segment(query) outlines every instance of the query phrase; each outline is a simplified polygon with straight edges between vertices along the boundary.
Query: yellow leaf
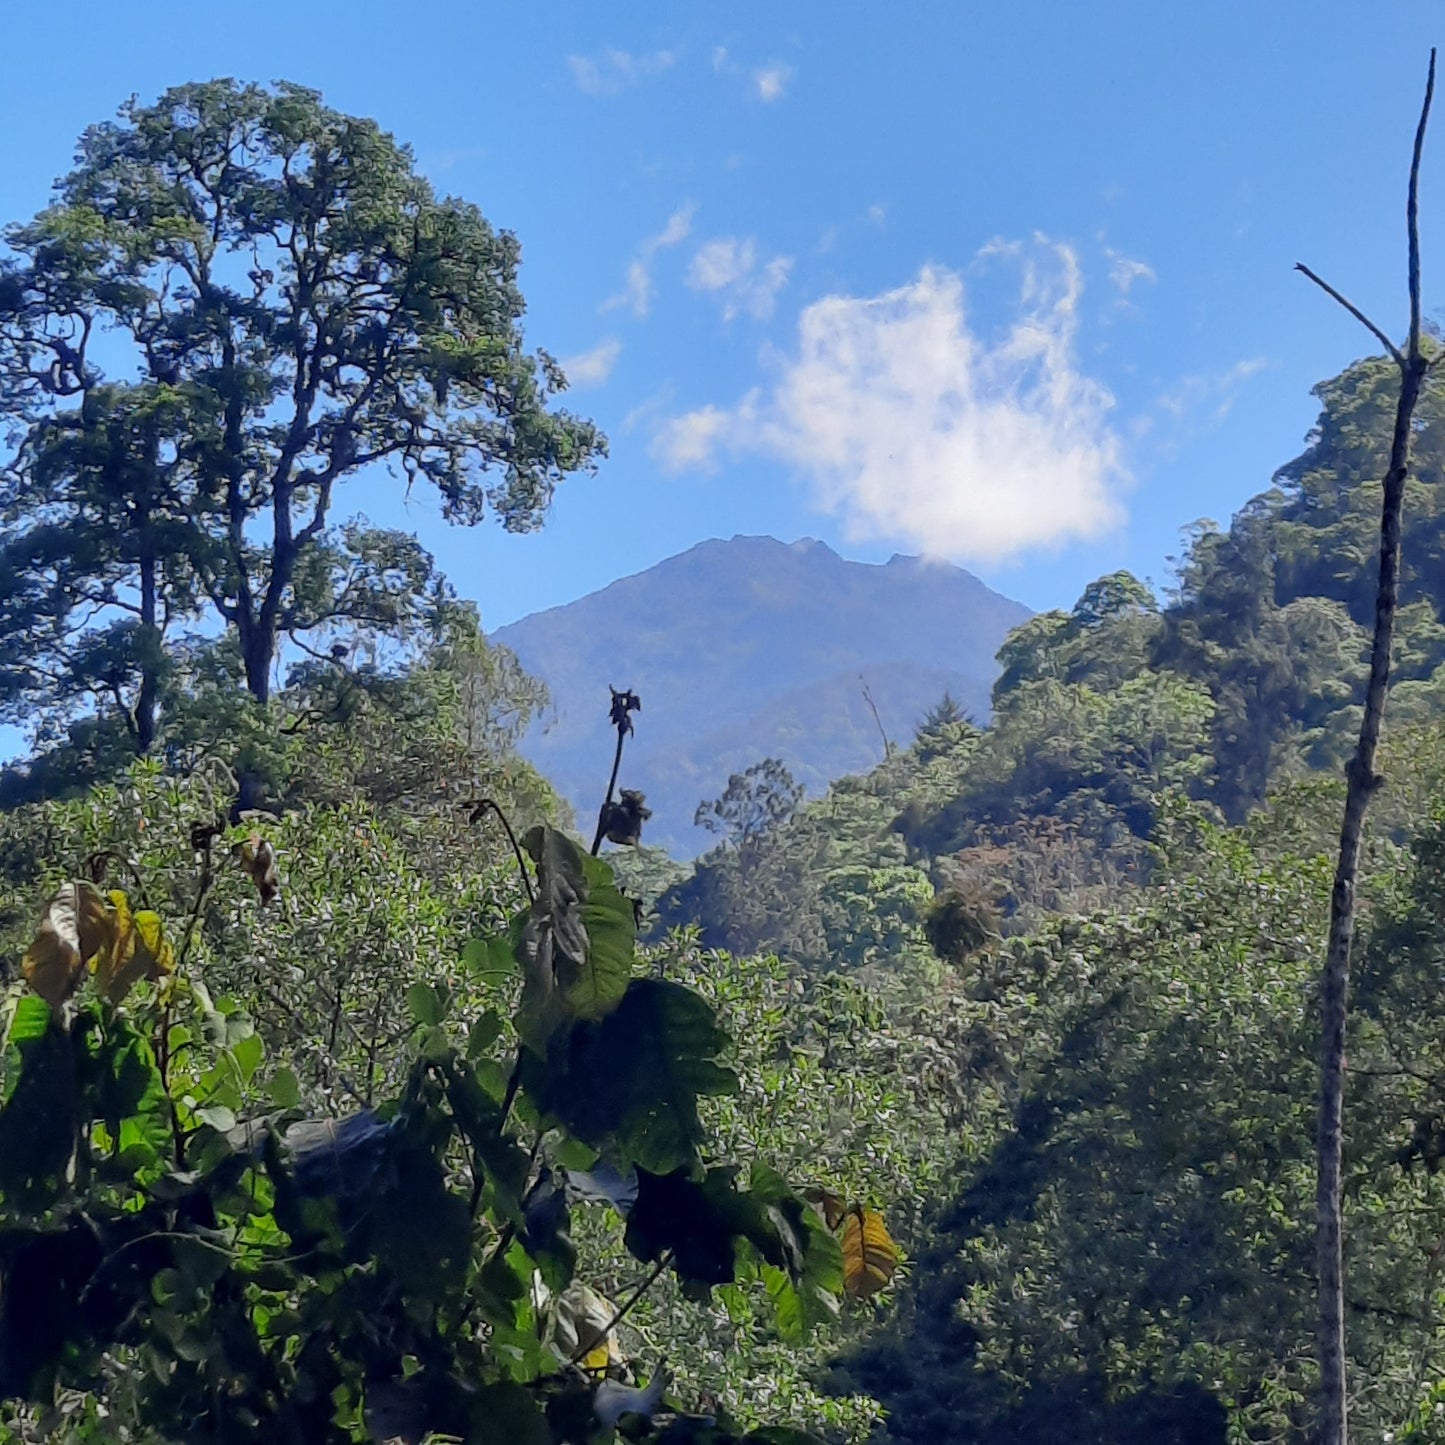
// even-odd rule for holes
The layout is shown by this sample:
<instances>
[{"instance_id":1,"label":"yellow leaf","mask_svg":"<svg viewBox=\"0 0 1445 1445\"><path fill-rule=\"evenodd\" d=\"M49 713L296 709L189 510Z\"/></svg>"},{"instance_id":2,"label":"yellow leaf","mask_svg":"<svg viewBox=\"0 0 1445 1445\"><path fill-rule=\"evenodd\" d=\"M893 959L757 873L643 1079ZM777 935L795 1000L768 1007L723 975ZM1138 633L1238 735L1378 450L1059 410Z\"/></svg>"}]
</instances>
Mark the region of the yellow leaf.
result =
<instances>
[{"instance_id":1,"label":"yellow leaf","mask_svg":"<svg viewBox=\"0 0 1445 1445\"><path fill-rule=\"evenodd\" d=\"M581 1357L580 1363L583 1369L590 1372L605 1372L612 1360L613 1352L616 1348L614 1341L609 1342L598 1345Z\"/></svg>"},{"instance_id":2,"label":"yellow leaf","mask_svg":"<svg viewBox=\"0 0 1445 1445\"><path fill-rule=\"evenodd\" d=\"M841 1244L843 1258L845 1291L850 1297L862 1299L877 1293L890 1283L898 1262L898 1250L878 1212L855 1204L844 1217Z\"/></svg>"},{"instance_id":3,"label":"yellow leaf","mask_svg":"<svg viewBox=\"0 0 1445 1445\"><path fill-rule=\"evenodd\" d=\"M566 1358L574 1359L588 1371L602 1373L611 1365L624 1363L624 1357L619 1346L615 1329L609 1327L617 1314L612 1302L586 1285L575 1281L557 1298L555 1342L559 1350Z\"/></svg>"},{"instance_id":4,"label":"yellow leaf","mask_svg":"<svg viewBox=\"0 0 1445 1445\"><path fill-rule=\"evenodd\" d=\"M116 923L114 911L94 885L81 880L65 883L47 902L35 935L22 960L22 974L31 988L57 1011L78 986L86 970L97 956L108 953L115 941Z\"/></svg>"},{"instance_id":5,"label":"yellow leaf","mask_svg":"<svg viewBox=\"0 0 1445 1445\"><path fill-rule=\"evenodd\" d=\"M175 969L175 952L165 937L161 917L153 911L143 910L132 913L124 893L116 890L109 895L117 922L115 944L93 963L98 985L103 995L112 1003L120 1003L137 981L162 979Z\"/></svg>"}]
</instances>

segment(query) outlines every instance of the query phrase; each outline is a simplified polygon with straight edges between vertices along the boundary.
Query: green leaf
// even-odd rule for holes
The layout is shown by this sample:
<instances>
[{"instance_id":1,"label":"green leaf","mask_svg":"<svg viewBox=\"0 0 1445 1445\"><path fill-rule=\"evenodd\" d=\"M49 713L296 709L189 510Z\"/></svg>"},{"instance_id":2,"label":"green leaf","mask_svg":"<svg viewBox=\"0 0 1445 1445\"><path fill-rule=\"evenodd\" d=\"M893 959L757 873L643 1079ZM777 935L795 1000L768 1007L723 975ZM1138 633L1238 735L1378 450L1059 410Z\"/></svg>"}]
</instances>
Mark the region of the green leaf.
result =
<instances>
[{"instance_id":1,"label":"green leaf","mask_svg":"<svg viewBox=\"0 0 1445 1445\"><path fill-rule=\"evenodd\" d=\"M264 1057L264 1046L259 1034L253 1032L239 1038L229 1046L232 1056L241 1074L244 1083L249 1084Z\"/></svg>"},{"instance_id":2,"label":"green leaf","mask_svg":"<svg viewBox=\"0 0 1445 1445\"><path fill-rule=\"evenodd\" d=\"M686 1282L704 1289L734 1281L744 1248L761 1257L770 1290L790 1291L788 1319L779 1322L786 1339L799 1339L806 1328L837 1309L830 1287L842 1293L842 1272L836 1244L814 1212L769 1169L754 1169L749 1190L738 1189L735 1167L712 1168L699 1178L680 1170L664 1176L637 1170L637 1197L628 1216L626 1243L631 1252L644 1261L654 1261L670 1251L676 1272Z\"/></svg>"},{"instance_id":3,"label":"green leaf","mask_svg":"<svg viewBox=\"0 0 1445 1445\"><path fill-rule=\"evenodd\" d=\"M489 1010L475 1019L468 1032L466 1054L468 1059L474 1061L480 1058L501 1035L505 1027L504 1019L495 1011Z\"/></svg>"},{"instance_id":4,"label":"green leaf","mask_svg":"<svg viewBox=\"0 0 1445 1445\"><path fill-rule=\"evenodd\" d=\"M554 1163L571 1171L583 1171L590 1170L598 1159L598 1153L594 1148L574 1139L562 1138L550 1147L549 1154Z\"/></svg>"},{"instance_id":5,"label":"green leaf","mask_svg":"<svg viewBox=\"0 0 1445 1445\"><path fill-rule=\"evenodd\" d=\"M405 996L407 1010L417 1025L425 1027L439 1025L445 1016L445 1000L437 988L425 982L415 982L407 988Z\"/></svg>"},{"instance_id":6,"label":"green leaf","mask_svg":"<svg viewBox=\"0 0 1445 1445\"><path fill-rule=\"evenodd\" d=\"M123 1017L114 1018L103 1034L95 1035L95 1111L115 1135L125 1164L135 1173L144 1173L169 1156L171 1141L170 1105L150 1041Z\"/></svg>"},{"instance_id":7,"label":"green leaf","mask_svg":"<svg viewBox=\"0 0 1445 1445\"><path fill-rule=\"evenodd\" d=\"M13 1035L6 1072L9 1094L0 1112L0 1199L15 1208L38 1211L52 1202L62 1190L82 1124L73 1036L58 1027L37 1033L30 1026L23 1042Z\"/></svg>"},{"instance_id":8,"label":"green leaf","mask_svg":"<svg viewBox=\"0 0 1445 1445\"><path fill-rule=\"evenodd\" d=\"M584 854L582 859L587 881L587 891L581 914L589 942L588 967L569 996L577 1017L599 1019L618 1003L631 979L635 956L636 932L635 913L631 902L618 890L611 866L601 859Z\"/></svg>"},{"instance_id":9,"label":"green leaf","mask_svg":"<svg viewBox=\"0 0 1445 1445\"><path fill-rule=\"evenodd\" d=\"M298 1107L301 1099L299 1082L295 1074L291 1069L282 1067L273 1074L267 1085L266 1092L273 1103L279 1108L284 1110Z\"/></svg>"},{"instance_id":10,"label":"green leaf","mask_svg":"<svg viewBox=\"0 0 1445 1445\"><path fill-rule=\"evenodd\" d=\"M43 1036L50 1027L53 1016L51 1009L43 999L33 994L24 994L17 1002L7 1037L7 1044L18 1048Z\"/></svg>"},{"instance_id":11,"label":"green leaf","mask_svg":"<svg viewBox=\"0 0 1445 1445\"><path fill-rule=\"evenodd\" d=\"M519 964L509 939L497 937L485 937L471 939L462 950L462 965L474 976L485 978L507 977L517 973Z\"/></svg>"},{"instance_id":12,"label":"green leaf","mask_svg":"<svg viewBox=\"0 0 1445 1445\"><path fill-rule=\"evenodd\" d=\"M520 943L525 982L516 1024L523 1040L539 1052L554 1033L575 1019L599 1020L619 1003L631 978L635 937L632 906L620 895L607 865L586 855L575 842L554 828L536 827L528 832L522 843L537 864L536 894Z\"/></svg>"},{"instance_id":13,"label":"green leaf","mask_svg":"<svg viewBox=\"0 0 1445 1445\"><path fill-rule=\"evenodd\" d=\"M517 1383L504 1381L484 1387L478 1394L472 1413L476 1440L482 1445L552 1445L553 1434L532 1393Z\"/></svg>"},{"instance_id":14,"label":"green leaf","mask_svg":"<svg viewBox=\"0 0 1445 1445\"><path fill-rule=\"evenodd\" d=\"M720 1208L719 1192L730 1189L731 1174L721 1178L717 1170L698 1182L682 1169L664 1176L638 1169L638 1197L629 1214L625 1237L627 1248L642 1262L655 1262L671 1251L676 1272L686 1281L709 1287L732 1282L737 1271L737 1232L725 1209Z\"/></svg>"},{"instance_id":15,"label":"green leaf","mask_svg":"<svg viewBox=\"0 0 1445 1445\"><path fill-rule=\"evenodd\" d=\"M600 1022L580 1022L552 1040L545 1057L524 1049L522 1084L543 1115L562 1125L579 1140L603 1152L621 1169L632 1163L656 1173L665 1173L691 1163L704 1136L696 1104L700 1097L736 1092L737 1077L714 1058L729 1044L709 1004L693 991L667 980L633 980L618 1007Z\"/></svg>"}]
</instances>

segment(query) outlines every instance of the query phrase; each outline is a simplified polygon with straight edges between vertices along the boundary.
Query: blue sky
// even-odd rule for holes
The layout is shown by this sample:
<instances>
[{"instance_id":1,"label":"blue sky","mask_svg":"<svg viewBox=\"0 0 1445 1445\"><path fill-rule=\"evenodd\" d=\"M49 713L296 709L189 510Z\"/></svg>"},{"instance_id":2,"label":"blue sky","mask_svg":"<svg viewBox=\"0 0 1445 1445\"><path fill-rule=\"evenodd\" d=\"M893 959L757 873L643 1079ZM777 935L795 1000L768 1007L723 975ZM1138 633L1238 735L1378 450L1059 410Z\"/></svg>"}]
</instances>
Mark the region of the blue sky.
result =
<instances>
[{"instance_id":1,"label":"blue sky","mask_svg":"<svg viewBox=\"0 0 1445 1445\"><path fill-rule=\"evenodd\" d=\"M85 124L110 117L126 95L219 75L300 81L407 140L439 189L465 196L522 239L529 340L572 362L571 405L602 423L613 450L597 477L569 480L539 536L446 529L431 503L368 480L352 490L351 508L419 532L490 627L573 598L713 535L818 536L849 557L882 561L896 551L946 555L1034 608L1071 604L1090 577L1123 565L1163 583L1183 525L1203 515L1224 520L1298 450L1316 410L1308 389L1368 350L1365 333L1290 267L1303 259L1397 334L1403 327L1403 195L1408 149L1440 8L1423 0L1238 3L824 4L371 3L78 3L6 8L7 83L0 91L0 220L39 210ZM1445 307L1445 114L1422 182L1427 309Z\"/></svg>"}]
</instances>

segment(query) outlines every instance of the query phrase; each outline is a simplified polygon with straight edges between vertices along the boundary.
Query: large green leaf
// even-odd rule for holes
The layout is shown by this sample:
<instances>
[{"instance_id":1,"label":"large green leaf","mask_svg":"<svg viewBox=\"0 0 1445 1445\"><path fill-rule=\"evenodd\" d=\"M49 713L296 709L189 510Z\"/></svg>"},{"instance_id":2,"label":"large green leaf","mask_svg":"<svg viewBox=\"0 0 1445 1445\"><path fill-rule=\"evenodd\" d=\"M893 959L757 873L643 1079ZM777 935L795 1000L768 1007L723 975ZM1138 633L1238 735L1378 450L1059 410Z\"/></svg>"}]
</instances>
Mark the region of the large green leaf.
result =
<instances>
[{"instance_id":1,"label":"large green leaf","mask_svg":"<svg viewBox=\"0 0 1445 1445\"><path fill-rule=\"evenodd\" d=\"M686 1284L706 1288L731 1282L736 1277L739 1239L747 1226L762 1224L756 1216L745 1220L733 1194L734 1170L713 1170L699 1180L683 1169L662 1176L638 1169L638 1197L629 1215L625 1237L628 1249L643 1262L653 1262L671 1252L674 1269Z\"/></svg>"},{"instance_id":2,"label":"large green leaf","mask_svg":"<svg viewBox=\"0 0 1445 1445\"><path fill-rule=\"evenodd\" d=\"M42 999L32 998L17 1009L7 1051L7 1097L0 1111L0 1201L13 1207L38 1211L54 1201L65 1187L65 1178L76 1148L81 1122L75 1039L85 1037L79 1016L74 1033L51 1023L41 1030L36 1005L49 1011Z\"/></svg>"},{"instance_id":3,"label":"large green leaf","mask_svg":"<svg viewBox=\"0 0 1445 1445\"><path fill-rule=\"evenodd\" d=\"M6 1042L10 1063L15 1063L21 1056L21 1047L31 1043L45 1034L50 1027L53 1019L52 1011L42 998L33 994L25 994L18 999L8 1032ZM7 1081L12 1083L19 1075L7 1070Z\"/></svg>"},{"instance_id":4,"label":"large green leaf","mask_svg":"<svg viewBox=\"0 0 1445 1445\"><path fill-rule=\"evenodd\" d=\"M625 1240L630 1251L644 1261L654 1261L670 1251L677 1274L697 1293L735 1279L745 1246L763 1261L764 1276L777 1306L780 1331L788 1340L800 1339L812 1325L835 1314L843 1283L837 1244L811 1209L770 1169L754 1166L748 1190L738 1188L736 1168L713 1168L698 1178L682 1169L662 1177L638 1170L638 1196L629 1216Z\"/></svg>"},{"instance_id":5,"label":"large green leaf","mask_svg":"<svg viewBox=\"0 0 1445 1445\"><path fill-rule=\"evenodd\" d=\"M583 1018L600 1018L620 1001L632 977L636 937L636 917L632 903L619 890L610 865L604 861L584 854L583 861L588 891L581 911L589 942L588 967L570 994L576 1016Z\"/></svg>"},{"instance_id":6,"label":"large green leaf","mask_svg":"<svg viewBox=\"0 0 1445 1445\"><path fill-rule=\"evenodd\" d=\"M599 1022L580 1021L551 1040L545 1056L524 1049L522 1084L541 1112L624 1168L631 1163L661 1175L693 1162L704 1135L696 1107L699 1097L736 1092L736 1074L715 1060L729 1042L708 1003L691 990L666 980L633 980L617 1008Z\"/></svg>"},{"instance_id":7,"label":"large green leaf","mask_svg":"<svg viewBox=\"0 0 1445 1445\"><path fill-rule=\"evenodd\" d=\"M800 1220L802 1252L796 1266L790 1269L764 1264L763 1275L775 1312L775 1322L782 1339L791 1342L802 1340L813 1328L836 1318L844 1288L843 1258L838 1242L815 1212L808 1208Z\"/></svg>"},{"instance_id":8,"label":"large green leaf","mask_svg":"<svg viewBox=\"0 0 1445 1445\"><path fill-rule=\"evenodd\" d=\"M132 1172L151 1170L168 1159L172 1143L170 1105L150 1041L124 1018L116 1017L108 1022L103 1033L93 1031L87 1036L90 1047L90 1082L94 1088L94 1110L119 1144L121 1157Z\"/></svg>"},{"instance_id":9,"label":"large green leaf","mask_svg":"<svg viewBox=\"0 0 1445 1445\"><path fill-rule=\"evenodd\" d=\"M554 828L539 826L525 834L523 845L536 864L536 895L518 946L525 980L516 1026L524 1041L540 1053L549 1038L573 1019L601 1019L622 999L632 973L635 927L632 907L617 889L608 865L586 855L574 841Z\"/></svg>"}]
</instances>

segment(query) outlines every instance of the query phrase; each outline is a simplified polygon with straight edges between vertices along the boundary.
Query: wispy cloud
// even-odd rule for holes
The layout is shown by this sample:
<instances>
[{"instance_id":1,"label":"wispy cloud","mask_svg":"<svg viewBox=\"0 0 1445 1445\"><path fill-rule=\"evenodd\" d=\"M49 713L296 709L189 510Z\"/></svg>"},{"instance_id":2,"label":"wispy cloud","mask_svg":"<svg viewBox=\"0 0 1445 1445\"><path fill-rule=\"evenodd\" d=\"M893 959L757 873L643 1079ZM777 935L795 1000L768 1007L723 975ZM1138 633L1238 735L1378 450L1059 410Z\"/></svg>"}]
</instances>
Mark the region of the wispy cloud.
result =
<instances>
[{"instance_id":1,"label":"wispy cloud","mask_svg":"<svg viewBox=\"0 0 1445 1445\"><path fill-rule=\"evenodd\" d=\"M675 53L665 50L643 55L613 48L607 48L598 56L568 55L567 64L577 87L585 93L596 96L616 95L670 69L676 61Z\"/></svg>"},{"instance_id":2,"label":"wispy cloud","mask_svg":"<svg viewBox=\"0 0 1445 1445\"><path fill-rule=\"evenodd\" d=\"M754 96L765 104L771 104L784 98L796 74L795 68L786 62L774 60L750 69L732 56L727 47L719 45L713 48L711 60L713 72L722 75L745 77Z\"/></svg>"},{"instance_id":3,"label":"wispy cloud","mask_svg":"<svg viewBox=\"0 0 1445 1445\"><path fill-rule=\"evenodd\" d=\"M1157 278L1154 269L1143 261L1128 256L1107 246L1104 253L1110 264L1109 279L1122 300L1127 300L1136 282L1154 283Z\"/></svg>"},{"instance_id":4,"label":"wispy cloud","mask_svg":"<svg viewBox=\"0 0 1445 1445\"><path fill-rule=\"evenodd\" d=\"M792 66L777 62L754 69L752 76L758 98L765 103L772 103L784 97L795 72Z\"/></svg>"},{"instance_id":5,"label":"wispy cloud","mask_svg":"<svg viewBox=\"0 0 1445 1445\"><path fill-rule=\"evenodd\" d=\"M759 265L757 241L751 237L741 239L731 236L714 238L702 244L694 254L687 275L687 283L692 289L718 294L722 301L724 318L732 321L741 311L761 321L773 313L777 296L788 281L793 264L792 257L777 256Z\"/></svg>"},{"instance_id":6,"label":"wispy cloud","mask_svg":"<svg viewBox=\"0 0 1445 1445\"><path fill-rule=\"evenodd\" d=\"M570 384L576 389L602 385L608 380L622 351L622 342L615 338L607 338L589 350L560 360L560 365Z\"/></svg>"},{"instance_id":7,"label":"wispy cloud","mask_svg":"<svg viewBox=\"0 0 1445 1445\"><path fill-rule=\"evenodd\" d=\"M810 483L815 505L842 518L851 540L900 540L930 555L993 563L1036 548L1099 535L1124 518L1119 492L1125 481L1120 444L1109 419L1114 400L1104 385L1082 373L1077 358L1078 307L1084 281L1073 250L1037 236L1029 246L994 244L986 253L1020 265L1022 280L1017 317L996 340L979 336L968 325L963 278L946 269L927 267L909 284L873 297L830 296L812 304L800 316L796 354L779 359L776 379L730 407L706 406L666 421L654 433L652 453L667 470L714 469L723 455L761 454L780 461Z\"/></svg>"},{"instance_id":8,"label":"wispy cloud","mask_svg":"<svg viewBox=\"0 0 1445 1445\"><path fill-rule=\"evenodd\" d=\"M716 454L725 446L737 444L740 424L753 422L757 415L757 398L750 394L737 409L725 410L711 404L665 421L656 432L651 449L653 455L669 472L696 471L710 472L716 469Z\"/></svg>"},{"instance_id":9,"label":"wispy cloud","mask_svg":"<svg viewBox=\"0 0 1445 1445\"><path fill-rule=\"evenodd\" d=\"M674 211L661 231L643 241L628 266L623 291L605 300L599 309L604 313L619 308L628 308L635 317L645 317L649 311L653 292L652 261L658 251L677 246L689 236L696 205L690 201Z\"/></svg>"},{"instance_id":10,"label":"wispy cloud","mask_svg":"<svg viewBox=\"0 0 1445 1445\"><path fill-rule=\"evenodd\" d=\"M874 203L868 207L866 214L869 221L875 226L881 228L885 225L887 216L887 206L881 203Z\"/></svg>"},{"instance_id":11,"label":"wispy cloud","mask_svg":"<svg viewBox=\"0 0 1445 1445\"><path fill-rule=\"evenodd\" d=\"M1259 356L1243 359L1220 371L1209 373L1192 373L1181 377L1155 400L1157 408L1175 421L1190 426L1217 425L1225 420L1248 381L1270 366L1268 358Z\"/></svg>"}]
</instances>

